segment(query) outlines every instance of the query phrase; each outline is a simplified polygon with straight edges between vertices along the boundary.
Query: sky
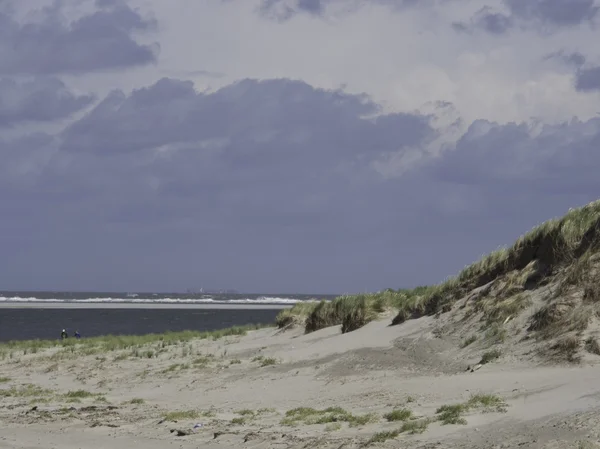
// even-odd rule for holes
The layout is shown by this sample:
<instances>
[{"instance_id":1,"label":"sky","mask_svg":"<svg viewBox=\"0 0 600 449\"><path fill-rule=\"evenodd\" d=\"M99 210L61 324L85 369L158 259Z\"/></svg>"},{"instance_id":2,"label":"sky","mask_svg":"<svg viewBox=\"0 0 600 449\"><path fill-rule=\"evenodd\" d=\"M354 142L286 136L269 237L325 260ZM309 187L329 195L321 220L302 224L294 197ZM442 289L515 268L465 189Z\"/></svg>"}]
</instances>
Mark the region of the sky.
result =
<instances>
[{"instance_id":1,"label":"sky","mask_svg":"<svg viewBox=\"0 0 600 449\"><path fill-rule=\"evenodd\" d=\"M189 288L231 288L246 292L351 293L436 283L500 246L507 245L536 225L598 198L600 157L600 0L127 0L0 0L0 290L184 291Z\"/></svg>"}]
</instances>

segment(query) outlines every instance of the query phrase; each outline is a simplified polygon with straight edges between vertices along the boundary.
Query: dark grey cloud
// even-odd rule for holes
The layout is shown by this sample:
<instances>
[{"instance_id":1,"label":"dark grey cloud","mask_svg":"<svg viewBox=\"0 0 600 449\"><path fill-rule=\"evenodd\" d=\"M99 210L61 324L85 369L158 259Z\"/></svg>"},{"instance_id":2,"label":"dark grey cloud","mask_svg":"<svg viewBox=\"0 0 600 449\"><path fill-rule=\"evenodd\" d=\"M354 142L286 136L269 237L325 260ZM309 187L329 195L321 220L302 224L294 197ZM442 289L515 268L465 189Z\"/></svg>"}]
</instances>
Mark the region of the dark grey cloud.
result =
<instances>
[{"instance_id":1,"label":"dark grey cloud","mask_svg":"<svg viewBox=\"0 0 600 449\"><path fill-rule=\"evenodd\" d=\"M263 0L259 8L259 13L266 17L280 21L286 21L298 14L306 13L317 16L322 15L325 11L327 5L333 3L341 3L341 0ZM344 0L344 4L346 11L350 11L355 10L368 3L383 5L398 10L410 7L427 6L438 2L453 1L451 0L372 0L368 1Z\"/></svg>"},{"instance_id":2,"label":"dark grey cloud","mask_svg":"<svg viewBox=\"0 0 600 449\"><path fill-rule=\"evenodd\" d=\"M129 97L119 91L114 91L86 116L66 129L63 135L65 150L78 152L113 153L136 151L171 144L226 139L233 146L248 142L256 142L254 151L261 152L260 157L269 156L259 163L283 157L279 148L280 138L289 142L285 145L303 145L307 141L320 144L321 157L337 158L341 150L347 155L361 153L370 157L380 151L393 149L397 145L414 145L432 132L425 117L399 114L381 117L374 121L364 120L363 116L378 112L378 106L365 97L346 94L340 91L329 91L313 88L304 82L284 80L243 80L212 93L197 93L191 82L164 78L151 87L135 90ZM251 163L254 155L227 150L228 157L240 163ZM302 157L302 153L290 153L285 158Z\"/></svg>"},{"instance_id":3,"label":"dark grey cloud","mask_svg":"<svg viewBox=\"0 0 600 449\"><path fill-rule=\"evenodd\" d=\"M133 31L149 31L157 25L154 20L144 18L122 1L114 0L102 0L95 3L100 9L71 22L67 21L61 12L61 2L55 2L52 7L37 12L43 17L37 21L19 22L9 13L0 11L0 74L44 74L79 73L144 65L156 62L156 46L141 45L132 38Z\"/></svg>"},{"instance_id":4,"label":"dark grey cloud","mask_svg":"<svg viewBox=\"0 0 600 449\"><path fill-rule=\"evenodd\" d=\"M513 16L530 21L539 21L543 23L560 26L573 26L578 25L584 22L593 20L597 15L600 8L595 5L595 0L503 0L511 12Z\"/></svg>"},{"instance_id":5,"label":"dark grey cloud","mask_svg":"<svg viewBox=\"0 0 600 449\"><path fill-rule=\"evenodd\" d=\"M560 61L565 64L571 66L579 68L585 64L586 60L585 56L578 52L574 52L568 53L563 50L553 52L544 56L543 60L549 60L554 59Z\"/></svg>"},{"instance_id":6,"label":"dark grey cloud","mask_svg":"<svg viewBox=\"0 0 600 449\"><path fill-rule=\"evenodd\" d=\"M286 80L244 80L211 93L198 93L190 82L164 78L153 85L127 93L115 91L59 135L38 134L0 142L0 202L4 219L0 221L0 248L12 257L0 258L0 283L11 288L56 288L180 290L200 283L258 291L363 291L437 281L499 245L508 243L538 222L589 200L600 188L593 168L598 166L598 119L554 125L533 136L527 126L475 122L453 149L397 178L383 179L371 164L387 153L420 149L437 136L428 116L401 114L378 115L380 108L366 97L314 88L302 82Z\"/></svg>"},{"instance_id":7,"label":"dark grey cloud","mask_svg":"<svg viewBox=\"0 0 600 449\"><path fill-rule=\"evenodd\" d=\"M484 7L477 12L471 19L470 23L458 22L453 23L452 25L455 30L461 32L470 32L477 29L482 29L490 34L501 35L509 31L514 25L513 19L511 17L504 14L495 12L489 7Z\"/></svg>"},{"instance_id":8,"label":"dark grey cloud","mask_svg":"<svg viewBox=\"0 0 600 449\"><path fill-rule=\"evenodd\" d=\"M600 66L593 66L595 67L582 68L577 71L576 76L575 82L575 86L578 91L587 92L589 91L600 90Z\"/></svg>"},{"instance_id":9,"label":"dark grey cloud","mask_svg":"<svg viewBox=\"0 0 600 449\"><path fill-rule=\"evenodd\" d=\"M454 29L458 31L472 31L480 29L492 34L501 35L515 27L528 28L535 27L541 30L549 31L563 27L577 26L587 22L590 23L597 17L600 7L595 5L595 0L502 0L508 10L508 14L497 12L486 6L475 14L468 23L458 22L453 24Z\"/></svg>"},{"instance_id":10,"label":"dark grey cloud","mask_svg":"<svg viewBox=\"0 0 600 449\"><path fill-rule=\"evenodd\" d=\"M380 108L365 96L315 89L305 83L287 80L244 80L212 93L197 93L190 82L164 79L149 87L126 94L116 91L58 136L40 135L35 139L4 142L0 150L4 172L0 179L0 202L27 221L28 240L0 238L11 248L20 241L20 254L47 261L46 251L57 252L65 273L54 273L61 280L67 271L87 276L77 265L101 272L124 269L125 250L148 261L145 283L153 289L149 273L173 275L167 289L193 281L188 264L194 265L193 272L212 277L217 285L230 284L250 289L297 289L305 276L312 277L315 290L341 289L346 277L362 270L365 263L356 258L358 250L392 254L397 236L389 232L388 223L394 223L399 230L415 227L414 220L403 216L409 209L397 205L412 192L389 188L368 164L383 153L416 147L436 136L426 115L392 114L370 119ZM344 266L344 274L340 271L324 279L321 272L329 265ZM163 270L167 259L176 253L178 270ZM9 235L19 234L17 222L0 224L11 229ZM391 272L383 258L372 266L385 266L382 273ZM0 277L13 272L25 260L16 262ZM128 280L144 274L134 267ZM73 264L84 257L90 264ZM412 209L425 207L416 200ZM114 272L113 282L124 277ZM50 276L40 272L42 280Z\"/></svg>"},{"instance_id":11,"label":"dark grey cloud","mask_svg":"<svg viewBox=\"0 0 600 449\"><path fill-rule=\"evenodd\" d=\"M540 132L535 132L526 124L509 123L503 126L483 120L475 121L458 142L455 149L449 152L440 160L433 164L431 168L436 178L449 182L482 186L489 189L504 188L515 192L522 191L544 193L557 192L576 194L598 191L600 183L594 171L600 162L600 153L596 150L600 144L600 118L594 118L587 121L581 121L577 119L557 125L544 125Z\"/></svg>"},{"instance_id":12,"label":"dark grey cloud","mask_svg":"<svg viewBox=\"0 0 600 449\"><path fill-rule=\"evenodd\" d=\"M94 97L90 95L77 95L71 92L61 80L53 77L36 78L30 81L19 81L9 78L0 78L0 128L31 122L48 122L67 117L87 106L93 101Z\"/></svg>"}]
</instances>

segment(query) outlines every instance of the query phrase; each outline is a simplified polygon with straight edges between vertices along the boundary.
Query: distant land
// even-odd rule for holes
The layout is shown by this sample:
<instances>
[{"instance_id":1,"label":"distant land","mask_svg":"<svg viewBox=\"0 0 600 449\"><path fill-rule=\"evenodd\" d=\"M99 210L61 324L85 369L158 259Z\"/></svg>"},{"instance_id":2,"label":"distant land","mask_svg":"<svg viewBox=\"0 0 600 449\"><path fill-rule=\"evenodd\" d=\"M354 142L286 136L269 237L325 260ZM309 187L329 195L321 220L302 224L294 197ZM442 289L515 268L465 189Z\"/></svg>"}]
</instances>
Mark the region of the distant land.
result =
<instances>
[{"instance_id":1,"label":"distant land","mask_svg":"<svg viewBox=\"0 0 600 449\"><path fill-rule=\"evenodd\" d=\"M186 293L191 294L239 294L238 290L232 289L212 289L200 288L198 289L188 289L187 288Z\"/></svg>"}]
</instances>

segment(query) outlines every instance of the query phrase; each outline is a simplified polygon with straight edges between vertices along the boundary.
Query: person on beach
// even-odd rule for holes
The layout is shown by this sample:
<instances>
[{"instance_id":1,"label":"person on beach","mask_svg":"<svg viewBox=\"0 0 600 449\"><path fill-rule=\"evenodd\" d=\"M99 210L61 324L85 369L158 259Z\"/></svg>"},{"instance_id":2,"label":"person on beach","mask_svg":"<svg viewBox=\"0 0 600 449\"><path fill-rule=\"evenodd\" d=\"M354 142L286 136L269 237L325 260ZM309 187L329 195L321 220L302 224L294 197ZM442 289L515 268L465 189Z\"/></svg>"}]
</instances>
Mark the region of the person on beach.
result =
<instances>
[{"instance_id":1,"label":"person on beach","mask_svg":"<svg viewBox=\"0 0 600 449\"><path fill-rule=\"evenodd\" d=\"M74 336L76 339L80 339L81 337L81 336L78 330L76 330L74 334Z\"/></svg>"},{"instance_id":2,"label":"person on beach","mask_svg":"<svg viewBox=\"0 0 600 449\"><path fill-rule=\"evenodd\" d=\"M61 333L61 340L63 340L69 337L68 336L68 335L65 329L63 329Z\"/></svg>"}]
</instances>

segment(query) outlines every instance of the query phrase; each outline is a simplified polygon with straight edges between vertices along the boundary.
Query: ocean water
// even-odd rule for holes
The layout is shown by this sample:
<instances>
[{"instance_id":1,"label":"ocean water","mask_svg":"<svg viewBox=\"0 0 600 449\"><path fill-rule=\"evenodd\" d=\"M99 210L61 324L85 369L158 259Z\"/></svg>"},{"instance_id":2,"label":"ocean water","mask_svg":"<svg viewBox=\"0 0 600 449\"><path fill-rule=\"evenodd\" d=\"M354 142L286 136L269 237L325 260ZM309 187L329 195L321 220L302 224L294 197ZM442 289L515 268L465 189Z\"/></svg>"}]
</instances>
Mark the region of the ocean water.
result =
<instances>
[{"instance_id":1,"label":"ocean water","mask_svg":"<svg viewBox=\"0 0 600 449\"><path fill-rule=\"evenodd\" d=\"M95 304L112 303L157 304L242 304L246 305L257 304L266 305L270 304L277 305L292 305L297 302L326 299L331 299L336 295L276 294L252 294L230 293L159 293L137 292L54 292L0 291L0 303L27 303L43 301L55 303L91 303Z\"/></svg>"},{"instance_id":2,"label":"ocean water","mask_svg":"<svg viewBox=\"0 0 600 449\"><path fill-rule=\"evenodd\" d=\"M240 325L273 323L281 308L302 301L314 301L324 299L333 299L333 295L279 295L222 293L198 293L88 292L48 292L0 291L0 313L0 341L32 339L49 339L58 338L65 327L71 336L76 329L85 337L104 335L137 335L170 331L196 330L200 331L215 330ZM131 308L107 308L111 305L126 306ZM151 307L158 304L160 309ZM79 303L83 308L76 308Z\"/></svg>"},{"instance_id":3,"label":"ocean water","mask_svg":"<svg viewBox=\"0 0 600 449\"><path fill-rule=\"evenodd\" d=\"M235 308L207 309L182 308L174 309L157 309L140 307L125 309L113 309L102 308L101 304L99 308L0 308L0 341L36 339L58 339L63 328L72 336L77 329L83 337L106 335L139 335L169 331L195 330L200 331L214 330L249 324L269 324L275 322L275 318L281 309L271 309L262 307L239 309Z\"/></svg>"}]
</instances>

